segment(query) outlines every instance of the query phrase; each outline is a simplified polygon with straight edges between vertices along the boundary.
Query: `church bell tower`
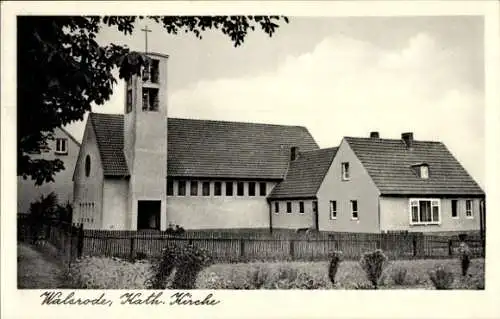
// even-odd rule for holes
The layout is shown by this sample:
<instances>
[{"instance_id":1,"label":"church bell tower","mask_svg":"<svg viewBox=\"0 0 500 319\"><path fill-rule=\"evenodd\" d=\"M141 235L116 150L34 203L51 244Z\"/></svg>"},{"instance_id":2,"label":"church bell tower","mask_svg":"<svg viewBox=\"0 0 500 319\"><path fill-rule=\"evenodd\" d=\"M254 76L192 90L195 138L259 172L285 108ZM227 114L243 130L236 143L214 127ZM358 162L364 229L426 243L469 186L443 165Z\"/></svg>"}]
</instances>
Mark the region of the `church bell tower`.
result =
<instances>
[{"instance_id":1,"label":"church bell tower","mask_svg":"<svg viewBox=\"0 0 500 319\"><path fill-rule=\"evenodd\" d=\"M149 63L142 71L142 75L134 75L127 81L125 91L124 140L124 150L130 173L128 196L128 212L127 217L128 228L132 230L149 229L166 229L166 197L167 155L167 65L168 55L153 53L145 53L149 58Z\"/></svg>"}]
</instances>

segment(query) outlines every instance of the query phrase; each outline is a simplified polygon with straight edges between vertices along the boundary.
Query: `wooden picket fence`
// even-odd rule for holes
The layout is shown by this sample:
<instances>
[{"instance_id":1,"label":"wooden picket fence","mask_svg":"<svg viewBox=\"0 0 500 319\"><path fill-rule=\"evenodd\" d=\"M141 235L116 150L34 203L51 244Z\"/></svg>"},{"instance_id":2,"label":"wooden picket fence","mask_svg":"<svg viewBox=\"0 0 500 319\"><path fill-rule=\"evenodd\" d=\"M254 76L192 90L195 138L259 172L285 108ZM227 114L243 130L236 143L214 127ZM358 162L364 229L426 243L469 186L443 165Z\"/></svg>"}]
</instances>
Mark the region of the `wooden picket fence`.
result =
<instances>
[{"instance_id":1,"label":"wooden picket fence","mask_svg":"<svg viewBox=\"0 0 500 319\"><path fill-rule=\"evenodd\" d=\"M333 251L341 251L345 259L359 259L363 253L381 248L390 259L429 258L448 258L456 256L459 243L458 235L440 236L417 233L336 233L324 232L305 234L299 234L289 231L278 232L252 231L233 232L229 231L188 231L180 235L172 235L164 232L95 230L85 229L81 226L77 226L54 222L44 224L42 232L38 231L37 236L41 236L57 248L65 260L70 261L83 256L110 256L131 259L141 256L152 258L161 256L162 251L165 247L192 245L206 249L214 260L221 262L232 262L262 260L327 260ZM484 256L484 245L479 236L469 235L466 241L475 257ZM36 240L30 232L31 226L24 220L18 220L18 239L32 242Z\"/></svg>"}]
</instances>

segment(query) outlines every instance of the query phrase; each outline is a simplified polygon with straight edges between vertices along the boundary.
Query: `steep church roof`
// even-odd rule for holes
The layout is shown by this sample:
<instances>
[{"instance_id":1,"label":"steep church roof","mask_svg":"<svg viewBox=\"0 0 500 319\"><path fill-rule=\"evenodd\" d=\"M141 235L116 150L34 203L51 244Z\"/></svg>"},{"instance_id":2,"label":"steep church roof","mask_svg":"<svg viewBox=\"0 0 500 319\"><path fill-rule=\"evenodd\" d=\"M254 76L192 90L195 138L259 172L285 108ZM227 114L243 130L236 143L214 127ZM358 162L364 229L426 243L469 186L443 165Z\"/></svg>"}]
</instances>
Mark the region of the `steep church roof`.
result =
<instances>
[{"instance_id":1,"label":"steep church roof","mask_svg":"<svg viewBox=\"0 0 500 319\"><path fill-rule=\"evenodd\" d=\"M124 123L124 119L123 115L115 114L110 114L90 113L89 118L94 129L95 134L105 176L130 176L129 172L124 152L123 153L124 139L123 131Z\"/></svg>"},{"instance_id":2,"label":"steep church roof","mask_svg":"<svg viewBox=\"0 0 500 319\"><path fill-rule=\"evenodd\" d=\"M483 191L446 147L443 143L430 141L413 141L410 149L403 140L395 139L365 138L345 137L346 141L359 159L382 194L393 195L462 195L466 196L477 195L484 195ZM428 165L429 175L427 179L420 178L413 167L423 164Z\"/></svg>"},{"instance_id":3,"label":"steep church roof","mask_svg":"<svg viewBox=\"0 0 500 319\"><path fill-rule=\"evenodd\" d=\"M296 160L290 162L290 165L285 179L275 187L269 196L269 198L300 198L313 197L315 196L334 158L338 148L334 147L305 152L301 152Z\"/></svg>"},{"instance_id":4,"label":"steep church roof","mask_svg":"<svg viewBox=\"0 0 500 319\"><path fill-rule=\"evenodd\" d=\"M290 155L290 147L296 146L305 151L317 150L318 146L306 127L236 122L168 118L168 131L167 172L168 176L186 177L282 179L288 166ZM123 152L123 131L124 119L123 115L115 115L92 113L91 118L94 125L105 172L109 172L113 175L128 175L128 169Z\"/></svg>"}]
</instances>

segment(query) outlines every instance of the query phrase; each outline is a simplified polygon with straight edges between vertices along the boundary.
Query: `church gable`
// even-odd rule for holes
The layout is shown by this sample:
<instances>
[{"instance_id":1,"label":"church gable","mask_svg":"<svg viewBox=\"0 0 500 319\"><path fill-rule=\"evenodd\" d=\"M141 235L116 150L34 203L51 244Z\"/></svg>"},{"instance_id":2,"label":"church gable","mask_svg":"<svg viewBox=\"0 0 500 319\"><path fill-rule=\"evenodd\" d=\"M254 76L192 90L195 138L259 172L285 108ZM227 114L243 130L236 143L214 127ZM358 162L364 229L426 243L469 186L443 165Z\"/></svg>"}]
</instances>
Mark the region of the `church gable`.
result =
<instances>
[{"instance_id":1,"label":"church gable","mask_svg":"<svg viewBox=\"0 0 500 319\"><path fill-rule=\"evenodd\" d=\"M102 162L97 141L95 132L91 121L89 119L86 124L82 141L74 169L73 178L74 182L81 183L84 178L86 174L85 167L85 161L90 162L91 167L92 175L102 177L103 173ZM90 173L86 175L90 175Z\"/></svg>"}]
</instances>

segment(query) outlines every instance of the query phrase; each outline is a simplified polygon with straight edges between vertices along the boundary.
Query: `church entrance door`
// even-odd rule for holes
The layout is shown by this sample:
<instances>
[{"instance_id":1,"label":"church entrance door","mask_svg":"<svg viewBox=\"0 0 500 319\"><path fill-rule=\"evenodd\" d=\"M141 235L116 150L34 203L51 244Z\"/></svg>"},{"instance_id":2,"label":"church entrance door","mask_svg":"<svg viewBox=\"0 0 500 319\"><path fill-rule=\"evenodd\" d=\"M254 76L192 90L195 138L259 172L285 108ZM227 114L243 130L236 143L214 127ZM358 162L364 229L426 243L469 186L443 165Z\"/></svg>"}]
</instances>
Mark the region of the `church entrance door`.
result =
<instances>
[{"instance_id":1,"label":"church entrance door","mask_svg":"<svg viewBox=\"0 0 500 319\"><path fill-rule=\"evenodd\" d=\"M161 205L161 201L149 200L138 200L137 229L140 230L159 230L160 228Z\"/></svg>"}]
</instances>

